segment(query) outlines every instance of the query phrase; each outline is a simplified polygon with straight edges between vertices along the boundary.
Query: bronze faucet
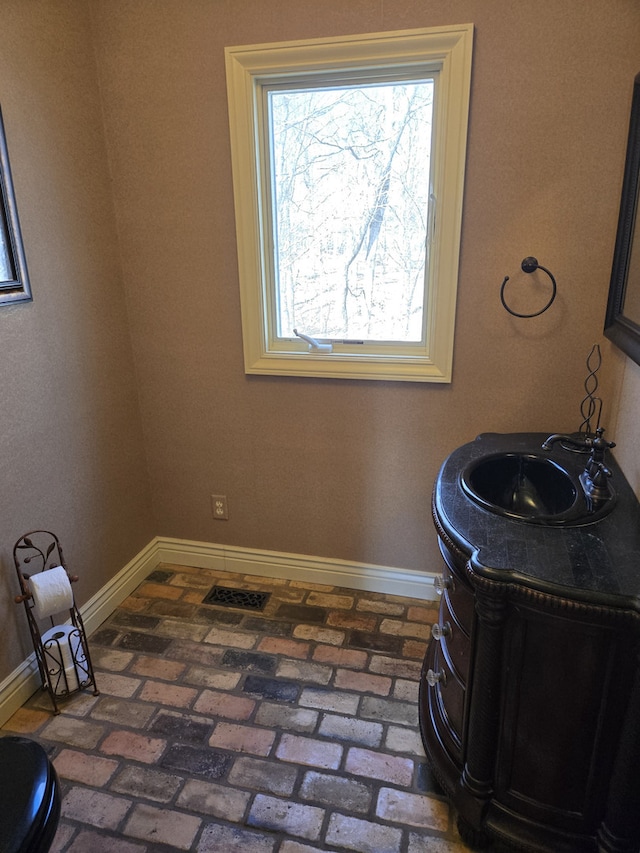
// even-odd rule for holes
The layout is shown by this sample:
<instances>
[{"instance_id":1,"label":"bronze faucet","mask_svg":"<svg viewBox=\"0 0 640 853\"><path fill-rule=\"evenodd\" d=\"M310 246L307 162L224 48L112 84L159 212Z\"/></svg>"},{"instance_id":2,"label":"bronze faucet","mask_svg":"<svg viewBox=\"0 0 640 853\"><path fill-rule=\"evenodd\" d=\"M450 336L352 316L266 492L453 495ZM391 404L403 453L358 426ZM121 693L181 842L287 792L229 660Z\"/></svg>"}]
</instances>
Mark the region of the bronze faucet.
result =
<instances>
[{"instance_id":1,"label":"bronze faucet","mask_svg":"<svg viewBox=\"0 0 640 853\"><path fill-rule=\"evenodd\" d=\"M579 449L587 449L591 451L584 470L579 477L590 511L597 509L614 496L608 482L612 472L604 463L606 451L616 446L614 442L607 441L603 436L604 431L603 427L597 427L595 437L579 437L560 434L554 434L548 437L542 444L542 449L549 451L559 441Z\"/></svg>"}]
</instances>

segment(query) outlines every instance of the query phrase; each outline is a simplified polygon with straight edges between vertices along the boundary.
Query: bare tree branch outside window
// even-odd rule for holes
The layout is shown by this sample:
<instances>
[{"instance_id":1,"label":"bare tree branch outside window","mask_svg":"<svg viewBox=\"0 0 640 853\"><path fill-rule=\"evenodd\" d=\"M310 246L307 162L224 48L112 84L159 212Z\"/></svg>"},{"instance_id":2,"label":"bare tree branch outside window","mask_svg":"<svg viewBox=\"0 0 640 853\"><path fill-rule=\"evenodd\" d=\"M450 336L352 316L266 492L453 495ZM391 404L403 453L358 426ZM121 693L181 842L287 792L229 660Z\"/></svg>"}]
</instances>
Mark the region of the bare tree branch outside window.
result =
<instances>
[{"instance_id":1,"label":"bare tree branch outside window","mask_svg":"<svg viewBox=\"0 0 640 853\"><path fill-rule=\"evenodd\" d=\"M383 341L420 341L423 333L425 259L429 197L433 80L307 88L271 89L268 95L272 162L271 189L278 305L278 334L292 337L294 327L320 338Z\"/></svg>"}]
</instances>

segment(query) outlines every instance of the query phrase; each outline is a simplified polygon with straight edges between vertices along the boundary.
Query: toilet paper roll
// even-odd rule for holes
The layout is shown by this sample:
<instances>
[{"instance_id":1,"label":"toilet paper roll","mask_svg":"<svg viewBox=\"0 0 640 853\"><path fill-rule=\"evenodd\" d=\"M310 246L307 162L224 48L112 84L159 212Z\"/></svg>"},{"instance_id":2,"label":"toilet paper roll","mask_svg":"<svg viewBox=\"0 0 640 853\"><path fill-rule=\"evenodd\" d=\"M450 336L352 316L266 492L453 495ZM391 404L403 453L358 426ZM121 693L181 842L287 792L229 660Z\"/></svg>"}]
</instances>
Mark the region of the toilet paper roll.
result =
<instances>
[{"instance_id":1,"label":"toilet paper roll","mask_svg":"<svg viewBox=\"0 0 640 853\"><path fill-rule=\"evenodd\" d=\"M71 608L73 604L73 592L65 569L61 566L57 566L31 576L29 582L34 601L34 609L36 618L41 619Z\"/></svg>"},{"instance_id":2,"label":"toilet paper roll","mask_svg":"<svg viewBox=\"0 0 640 853\"><path fill-rule=\"evenodd\" d=\"M74 654L78 657L81 644L79 632L73 625L64 625L62 626L55 626L43 634L41 638L45 653L45 666L56 694L63 694L67 688L70 692L79 688L77 671L74 661ZM61 671L64 670L66 677L66 685Z\"/></svg>"}]
</instances>

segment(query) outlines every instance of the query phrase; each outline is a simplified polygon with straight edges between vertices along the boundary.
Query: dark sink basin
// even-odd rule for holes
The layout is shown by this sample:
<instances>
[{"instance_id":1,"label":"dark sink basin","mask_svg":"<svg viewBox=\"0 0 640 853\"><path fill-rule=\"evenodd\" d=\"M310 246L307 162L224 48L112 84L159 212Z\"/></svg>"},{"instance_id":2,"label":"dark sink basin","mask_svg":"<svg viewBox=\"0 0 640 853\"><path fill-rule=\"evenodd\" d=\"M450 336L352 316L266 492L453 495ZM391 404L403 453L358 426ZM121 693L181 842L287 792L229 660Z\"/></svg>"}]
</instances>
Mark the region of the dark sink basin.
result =
<instances>
[{"instance_id":1,"label":"dark sink basin","mask_svg":"<svg viewBox=\"0 0 640 853\"><path fill-rule=\"evenodd\" d=\"M545 524L564 523L575 518L580 492L572 477L560 466L546 456L526 453L509 452L490 455L473 462L462 472L461 481L463 489L472 499L485 508L495 513L533 523Z\"/></svg>"}]
</instances>

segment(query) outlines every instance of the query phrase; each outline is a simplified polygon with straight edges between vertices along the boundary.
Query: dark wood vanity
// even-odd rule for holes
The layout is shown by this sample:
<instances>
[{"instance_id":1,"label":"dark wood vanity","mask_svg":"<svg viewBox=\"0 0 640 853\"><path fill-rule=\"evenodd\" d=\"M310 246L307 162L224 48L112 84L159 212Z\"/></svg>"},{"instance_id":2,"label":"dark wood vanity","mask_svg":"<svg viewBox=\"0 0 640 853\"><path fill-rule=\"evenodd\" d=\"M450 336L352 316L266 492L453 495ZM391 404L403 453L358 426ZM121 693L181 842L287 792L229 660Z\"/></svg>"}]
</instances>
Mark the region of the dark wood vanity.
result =
<instances>
[{"instance_id":1,"label":"dark wood vanity","mask_svg":"<svg viewBox=\"0 0 640 853\"><path fill-rule=\"evenodd\" d=\"M471 462L497 450L539 451L545 434L485 435L452 453L441 469L433 494L433 515L443 559L440 615L425 659L421 681L420 718L423 741L432 770L458 812L461 836L472 848L494 843L501 849L557 853L636 853L640 848L640 512L637 499L611 456L607 461L616 495L615 509L600 521L580 526L551 526L522 522L490 512L472 501L460 486L460 473ZM556 445L552 457L577 476L586 458Z\"/></svg>"}]
</instances>

